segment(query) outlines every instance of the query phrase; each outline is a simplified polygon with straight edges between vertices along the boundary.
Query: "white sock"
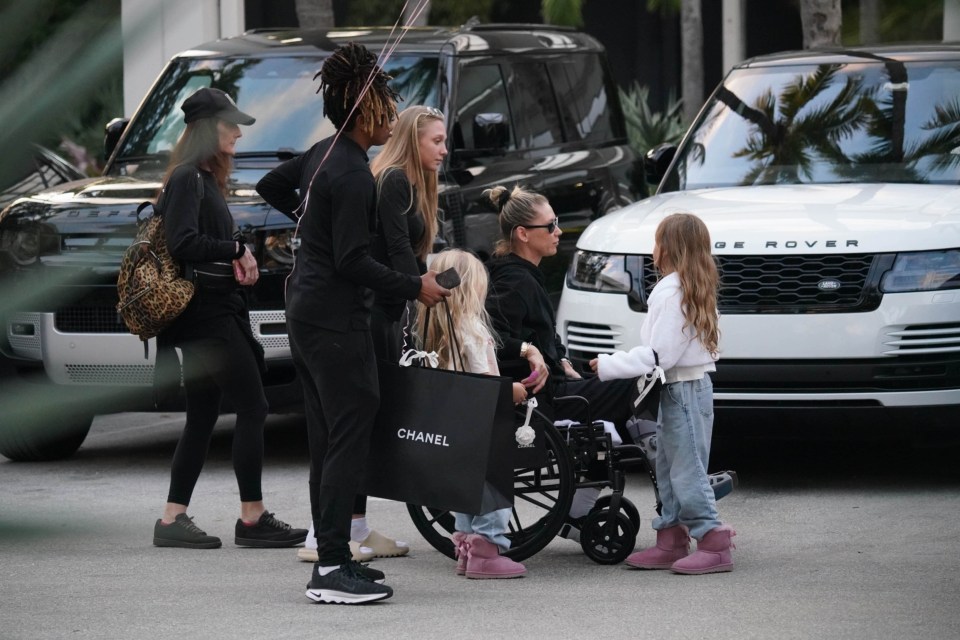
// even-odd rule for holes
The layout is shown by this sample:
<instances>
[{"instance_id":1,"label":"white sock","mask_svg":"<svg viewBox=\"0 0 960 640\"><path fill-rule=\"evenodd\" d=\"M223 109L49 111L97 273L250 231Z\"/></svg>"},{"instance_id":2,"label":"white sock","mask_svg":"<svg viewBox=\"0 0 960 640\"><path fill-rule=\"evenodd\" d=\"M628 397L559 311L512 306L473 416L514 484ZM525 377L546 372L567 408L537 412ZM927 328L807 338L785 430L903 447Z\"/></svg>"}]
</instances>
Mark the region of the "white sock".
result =
<instances>
[{"instance_id":1,"label":"white sock","mask_svg":"<svg viewBox=\"0 0 960 640\"><path fill-rule=\"evenodd\" d=\"M362 517L351 520L351 540L358 543L362 542L368 538L371 532L369 528L365 517Z\"/></svg>"},{"instance_id":2,"label":"white sock","mask_svg":"<svg viewBox=\"0 0 960 640\"><path fill-rule=\"evenodd\" d=\"M330 573L335 570L339 569L341 565L335 565L333 566L318 566L317 570L320 576L324 576Z\"/></svg>"},{"instance_id":3,"label":"white sock","mask_svg":"<svg viewBox=\"0 0 960 640\"><path fill-rule=\"evenodd\" d=\"M590 487L584 487L576 490L570 507L569 516L572 518L579 518L588 514L591 508L596 504L601 492L600 488Z\"/></svg>"},{"instance_id":4,"label":"white sock","mask_svg":"<svg viewBox=\"0 0 960 640\"><path fill-rule=\"evenodd\" d=\"M305 548L315 550L319 547L318 546L314 530L313 524L311 522L309 529L307 537L304 544Z\"/></svg>"}]
</instances>

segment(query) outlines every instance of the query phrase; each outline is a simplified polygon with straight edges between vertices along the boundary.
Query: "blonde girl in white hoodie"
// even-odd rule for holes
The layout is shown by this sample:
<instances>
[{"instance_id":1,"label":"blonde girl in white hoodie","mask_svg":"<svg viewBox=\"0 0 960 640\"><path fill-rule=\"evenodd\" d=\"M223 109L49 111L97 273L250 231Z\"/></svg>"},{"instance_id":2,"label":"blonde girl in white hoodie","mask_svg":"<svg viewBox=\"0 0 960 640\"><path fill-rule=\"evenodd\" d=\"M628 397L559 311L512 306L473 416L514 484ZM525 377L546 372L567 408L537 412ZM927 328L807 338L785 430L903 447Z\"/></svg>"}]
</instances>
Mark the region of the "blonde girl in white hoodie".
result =
<instances>
[{"instance_id":1,"label":"blonde girl in white hoodie","mask_svg":"<svg viewBox=\"0 0 960 640\"><path fill-rule=\"evenodd\" d=\"M648 313L640 334L642 345L628 352L602 354L591 363L601 379L632 377L649 371L654 351L666 375L661 397L656 472L662 507L661 515L652 521L658 539L655 546L632 554L626 560L627 565L644 569L669 569L676 573L691 574L713 573L733 570L731 538L736 532L719 521L714 493L709 483L707 471L713 424L713 395L710 375L718 358L719 335L717 305L718 271L711 253L709 232L701 220L690 213L675 213L663 219L655 231L654 262L662 277L648 297ZM698 540L697 551L689 555L689 538Z\"/></svg>"}]
</instances>

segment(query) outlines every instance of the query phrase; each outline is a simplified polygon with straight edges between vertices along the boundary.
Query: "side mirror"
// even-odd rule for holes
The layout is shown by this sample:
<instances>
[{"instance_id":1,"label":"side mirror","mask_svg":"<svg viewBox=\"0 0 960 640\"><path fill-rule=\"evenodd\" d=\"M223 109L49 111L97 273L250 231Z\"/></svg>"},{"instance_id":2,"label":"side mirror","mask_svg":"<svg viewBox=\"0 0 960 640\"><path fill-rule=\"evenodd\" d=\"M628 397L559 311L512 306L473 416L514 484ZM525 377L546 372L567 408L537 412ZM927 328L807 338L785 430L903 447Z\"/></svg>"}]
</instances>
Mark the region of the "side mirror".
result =
<instances>
[{"instance_id":1,"label":"side mirror","mask_svg":"<svg viewBox=\"0 0 960 640\"><path fill-rule=\"evenodd\" d=\"M111 157L129 121L127 118L114 118L105 126L104 149L105 154L104 159L107 160Z\"/></svg>"},{"instance_id":2,"label":"side mirror","mask_svg":"<svg viewBox=\"0 0 960 640\"><path fill-rule=\"evenodd\" d=\"M506 116L501 113L483 113L475 115L473 123L473 135L474 149L501 152L505 150L509 143L509 127Z\"/></svg>"},{"instance_id":3,"label":"side mirror","mask_svg":"<svg viewBox=\"0 0 960 640\"><path fill-rule=\"evenodd\" d=\"M669 143L663 143L654 147L647 152L644 157L644 168L647 182L653 185L658 185L666 173L669 166L676 154L677 149L676 145Z\"/></svg>"}]
</instances>

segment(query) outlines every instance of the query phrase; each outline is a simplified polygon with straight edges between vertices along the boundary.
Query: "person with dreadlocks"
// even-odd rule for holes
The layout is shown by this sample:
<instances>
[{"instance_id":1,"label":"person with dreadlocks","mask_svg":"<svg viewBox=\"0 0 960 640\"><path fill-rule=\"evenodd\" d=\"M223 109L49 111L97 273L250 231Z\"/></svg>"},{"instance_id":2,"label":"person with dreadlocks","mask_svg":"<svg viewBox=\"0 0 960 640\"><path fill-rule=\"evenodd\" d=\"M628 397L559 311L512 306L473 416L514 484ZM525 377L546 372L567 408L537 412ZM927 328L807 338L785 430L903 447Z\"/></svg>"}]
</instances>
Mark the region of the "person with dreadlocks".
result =
<instances>
[{"instance_id":1,"label":"person with dreadlocks","mask_svg":"<svg viewBox=\"0 0 960 640\"><path fill-rule=\"evenodd\" d=\"M349 546L354 501L361 489L373 426L379 405L378 373L370 329L371 290L434 305L451 292L437 284L435 271L418 276L395 271L373 259L368 250L376 224L376 183L368 166L367 149L388 141L396 115L397 94L387 85L389 78L378 65L376 57L360 44L350 43L337 48L319 72L325 114L337 129L337 134L319 142L302 155L278 166L258 183L257 190L267 203L299 222L300 248L286 288L286 317L293 361L302 381L311 460L309 487L318 558L305 594L315 602L361 603L389 598L393 593L381 572L354 561Z\"/></svg>"}]
</instances>

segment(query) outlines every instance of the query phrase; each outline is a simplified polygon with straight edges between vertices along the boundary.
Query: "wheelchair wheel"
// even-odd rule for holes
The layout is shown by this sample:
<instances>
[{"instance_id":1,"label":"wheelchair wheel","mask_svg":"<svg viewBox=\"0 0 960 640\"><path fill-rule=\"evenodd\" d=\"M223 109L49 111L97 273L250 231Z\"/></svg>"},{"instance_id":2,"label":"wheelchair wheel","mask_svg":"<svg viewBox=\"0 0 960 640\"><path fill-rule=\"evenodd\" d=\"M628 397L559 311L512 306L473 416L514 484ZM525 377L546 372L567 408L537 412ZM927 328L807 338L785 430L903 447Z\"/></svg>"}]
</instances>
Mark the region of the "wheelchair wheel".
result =
<instances>
[{"instance_id":1,"label":"wheelchair wheel","mask_svg":"<svg viewBox=\"0 0 960 640\"><path fill-rule=\"evenodd\" d=\"M599 564L617 564L623 561L633 550L636 542L636 531L628 516L621 512L612 513L609 509L589 513L584 522L581 529L580 538L582 549L587 556Z\"/></svg>"},{"instance_id":2,"label":"wheelchair wheel","mask_svg":"<svg viewBox=\"0 0 960 640\"><path fill-rule=\"evenodd\" d=\"M625 497L621 496L620 503L620 511L626 515L629 519L634 528L634 532L639 532L640 528L641 520L639 512L635 505ZM608 494L600 497L590 512L600 511L609 508L612 496Z\"/></svg>"},{"instance_id":3,"label":"wheelchair wheel","mask_svg":"<svg viewBox=\"0 0 960 640\"><path fill-rule=\"evenodd\" d=\"M514 470L514 504L507 535L511 542L511 548L505 555L517 561L521 561L537 553L551 541L560 529L569 510L574 490L573 467L569 452L552 422L535 409L533 418L538 424L536 428L545 436L546 462L538 468L518 468ZM454 558L454 549L450 536L454 530L454 517L449 511L409 504L407 508L415 526L431 546L449 557Z\"/></svg>"}]
</instances>

